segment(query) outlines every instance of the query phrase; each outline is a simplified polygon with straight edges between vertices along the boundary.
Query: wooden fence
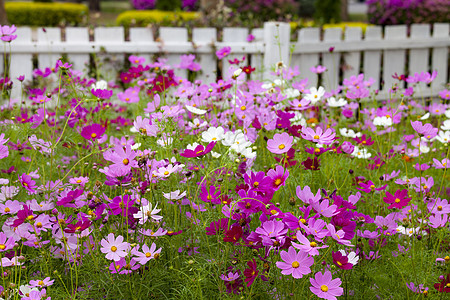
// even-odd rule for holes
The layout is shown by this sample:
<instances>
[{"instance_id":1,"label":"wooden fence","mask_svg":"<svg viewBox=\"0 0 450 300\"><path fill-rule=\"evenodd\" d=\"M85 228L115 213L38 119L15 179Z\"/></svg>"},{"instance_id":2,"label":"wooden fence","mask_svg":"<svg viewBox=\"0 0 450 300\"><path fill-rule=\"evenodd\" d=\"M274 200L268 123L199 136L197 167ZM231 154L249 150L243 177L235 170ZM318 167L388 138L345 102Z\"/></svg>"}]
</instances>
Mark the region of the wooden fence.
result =
<instances>
[{"instance_id":1,"label":"wooden fence","mask_svg":"<svg viewBox=\"0 0 450 300\"><path fill-rule=\"evenodd\" d=\"M26 79L31 79L34 68L53 67L58 58L64 53L72 63L74 69L83 70L92 53L107 53L110 59L123 62L129 54L140 54L150 61L153 55L158 54L166 56L170 65L180 64L180 54L194 53L203 69L197 78L207 82L216 81L218 63L215 51L225 46L231 47L231 55L222 60L222 71L227 72L229 65L228 60L245 56L248 63L257 68L266 67L263 75L253 74L252 79L270 79L270 68L279 60L292 67L298 66L302 77L308 77L311 87L320 82L328 89L336 88L343 79L362 72L367 77L375 78L375 87L385 94L396 80L391 77L394 73L411 75L417 72L437 70L438 74L431 86L423 86L422 95L435 96L449 80L448 66L450 41L449 34L449 24L415 24L409 27L402 25L382 27L374 26L370 27L363 33L362 28L350 27L343 32L340 28L329 28L323 31L319 28L303 28L292 34L289 24L285 23L268 22L261 28L251 30L244 28L224 28L219 36L217 28L194 28L190 37L186 28L160 28L157 39L150 28L131 28L127 33L123 27L99 27L90 32L88 28L67 28L63 31L59 28L34 29L22 27L17 29L18 38L5 47L5 52L10 53L11 63L10 76L15 82L17 96L17 77L24 74ZM326 66L328 70L322 78L311 72L310 68L320 64ZM103 65L110 77L114 76L111 66ZM247 38L250 33L255 36L255 40L247 43ZM186 70L179 70L177 75L186 76ZM4 68L1 62L0 71Z\"/></svg>"}]
</instances>

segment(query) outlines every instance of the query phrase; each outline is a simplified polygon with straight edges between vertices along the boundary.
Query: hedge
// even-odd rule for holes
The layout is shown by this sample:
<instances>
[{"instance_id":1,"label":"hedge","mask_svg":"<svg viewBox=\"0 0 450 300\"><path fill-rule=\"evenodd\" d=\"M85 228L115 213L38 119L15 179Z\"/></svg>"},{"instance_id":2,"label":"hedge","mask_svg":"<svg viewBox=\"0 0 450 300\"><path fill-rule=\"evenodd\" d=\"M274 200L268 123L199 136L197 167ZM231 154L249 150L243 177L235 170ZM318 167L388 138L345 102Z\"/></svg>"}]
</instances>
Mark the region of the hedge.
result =
<instances>
[{"instance_id":1,"label":"hedge","mask_svg":"<svg viewBox=\"0 0 450 300\"><path fill-rule=\"evenodd\" d=\"M68 3L60 3L56 2L52 3L17 2L6 2L5 5L8 21L12 24L24 26L57 26L62 23L72 25L77 25L83 22L84 17L87 16L89 11L87 6L82 4Z\"/></svg>"},{"instance_id":2,"label":"hedge","mask_svg":"<svg viewBox=\"0 0 450 300\"><path fill-rule=\"evenodd\" d=\"M174 12L168 11L150 10L146 11L138 10L132 10L121 13L116 20L117 25L121 25L126 27L135 26L140 27L144 27L150 24L154 23L158 23L162 25L170 25L171 22L179 20L188 21L194 20L200 17L199 13L193 12Z\"/></svg>"}]
</instances>

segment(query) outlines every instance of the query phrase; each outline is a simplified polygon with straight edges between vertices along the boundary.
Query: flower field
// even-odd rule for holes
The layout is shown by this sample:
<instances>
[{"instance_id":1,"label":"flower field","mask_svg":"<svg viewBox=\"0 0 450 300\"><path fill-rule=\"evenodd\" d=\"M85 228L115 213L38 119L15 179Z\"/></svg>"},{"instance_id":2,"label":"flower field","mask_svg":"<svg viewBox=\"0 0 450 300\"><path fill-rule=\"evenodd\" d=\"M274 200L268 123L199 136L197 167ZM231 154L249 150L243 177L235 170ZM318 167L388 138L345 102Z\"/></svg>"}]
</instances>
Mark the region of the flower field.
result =
<instances>
[{"instance_id":1,"label":"flower field","mask_svg":"<svg viewBox=\"0 0 450 300\"><path fill-rule=\"evenodd\" d=\"M146 62L143 57L130 55L128 68L122 71L116 80L108 82L73 69L69 61L58 60L53 68L35 69L33 78L22 78L22 99L10 99L11 80L5 74L1 80L3 100L0 113L0 255L1 261L0 298L5 299L317 299L445 299L450 291L450 240L448 216L450 212L450 147L450 92L448 84L442 87L437 99L421 97L421 88L429 86L438 74L426 71L409 75L392 74L396 80L388 100L378 100L374 81L363 74L346 78L337 90L326 90L321 86L311 86L295 66L287 67L283 61L272 67L272 80L261 82L248 79L251 73L258 71L244 60L230 59L231 75L209 84L194 79L201 70L194 55L180 55L180 65L168 65L164 58ZM5 43L14 42L15 26L1 26L1 38ZM311 70L327 80L327 66L318 65ZM217 58L228 59L231 49L217 49ZM178 69L189 70L189 79L176 76Z\"/></svg>"}]
</instances>

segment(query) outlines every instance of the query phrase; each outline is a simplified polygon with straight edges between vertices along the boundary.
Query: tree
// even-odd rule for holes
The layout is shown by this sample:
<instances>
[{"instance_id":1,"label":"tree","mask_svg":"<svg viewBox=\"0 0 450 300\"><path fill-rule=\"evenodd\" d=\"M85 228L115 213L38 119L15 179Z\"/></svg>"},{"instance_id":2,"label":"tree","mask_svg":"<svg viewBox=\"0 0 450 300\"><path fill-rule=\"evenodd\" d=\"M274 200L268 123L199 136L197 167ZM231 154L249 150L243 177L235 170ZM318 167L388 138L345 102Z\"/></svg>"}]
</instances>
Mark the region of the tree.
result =
<instances>
[{"instance_id":1,"label":"tree","mask_svg":"<svg viewBox=\"0 0 450 300\"><path fill-rule=\"evenodd\" d=\"M90 11L99 12L100 10L100 0L89 0L89 9Z\"/></svg>"},{"instance_id":2,"label":"tree","mask_svg":"<svg viewBox=\"0 0 450 300\"><path fill-rule=\"evenodd\" d=\"M342 21L349 21L349 17L348 4L349 6L348 0L341 0L341 17Z\"/></svg>"},{"instance_id":3,"label":"tree","mask_svg":"<svg viewBox=\"0 0 450 300\"><path fill-rule=\"evenodd\" d=\"M4 0L0 0L0 25L7 25L8 23Z\"/></svg>"}]
</instances>

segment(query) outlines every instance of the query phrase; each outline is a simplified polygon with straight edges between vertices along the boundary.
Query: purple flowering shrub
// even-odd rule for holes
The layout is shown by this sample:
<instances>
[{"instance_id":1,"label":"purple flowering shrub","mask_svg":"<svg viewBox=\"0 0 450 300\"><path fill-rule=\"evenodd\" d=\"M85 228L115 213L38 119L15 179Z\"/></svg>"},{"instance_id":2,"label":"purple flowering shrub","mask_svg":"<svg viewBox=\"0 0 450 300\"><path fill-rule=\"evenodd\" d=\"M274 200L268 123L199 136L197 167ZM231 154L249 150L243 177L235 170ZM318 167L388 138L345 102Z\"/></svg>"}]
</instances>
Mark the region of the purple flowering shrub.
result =
<instances>
[{"instance_id":1,"label":"purple flowering shrub","mask_svg":"<svg viewBox=\"0 0 450 300\"><path fill-rule=\"evenodd\" d=\"M367 0L368 8L369 22L373 24L382 25L410 24L419 23L446 23L450 22L450 0Z\"/></svg>"},{"instance_id":2,"label":"purple flowering shrub","mask_svg":"<svg viewBox=\"0 0 450 300\"><path fill-rule=\"evenodd\" d=\"M156 0L131 0L131 3L134 8L138 10L145 10L154 9L155 7Z\"/></svg>"},{"instance_id":3,"label":"purple flowering shrub","mask_svg":"<svg viewBox=\"0 0 450 300\"><path fill-rule=\"evenodd\" d=\"M425 297L443 300L450 291L449 198L450 89L443 87L435 101L421 101L419 84L427 85L438 75L426 72L396 76L399 82L391 88L389 100L377 103L377 92L372 79L361 74L346 78L336 91L309 84L306 74L299 74L298 69L279 64L272 81L261 82L245 78L255 70L242 59L233 60L232 75L210 83L178 77L175 69L188 70L194 75L202 69L194 54L180 55L180 63L171 67L163 57L153 61L134 55L128 57L130 67L110 83L74 69L69 62L58 61L54 67L34 70L33 80L20 76L23 88L22 100L5 98L0 107L0 297L4 299L137 299L201 297L207 299L233 298L328 299L352 296L356 299L399 299ZM15 42L15 26L1 28L5 43ZM6 96L13 83L3 75L2 89ZM224 47L215 54L225 60L232 50ZM326 73L326 66L311 71ZM401 89L405 80L410 86L407 90Z\"/></svg>"},{"instance_id":4,"label":"purple flowering shrub","mask_svg":"<svg viewBox=\"0 0 450 300\"><path fill-rule=\"evenodd\" d=\"M278 20L278 21L287 20L293 15L297 13L298 4L293 0L257 0L253 1L237 0L225 0L225 5L233 10L233 12L239 16L243 20L247 19L259 22L261 21Z\"/></svg>"}]
</instances>

